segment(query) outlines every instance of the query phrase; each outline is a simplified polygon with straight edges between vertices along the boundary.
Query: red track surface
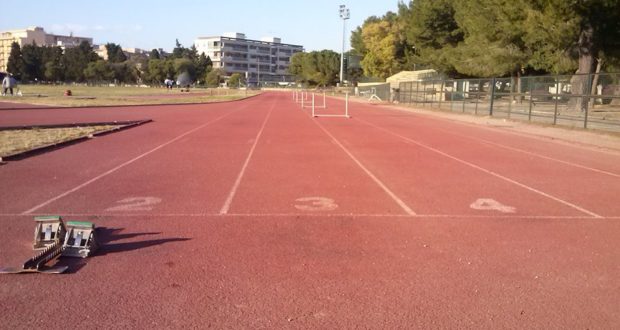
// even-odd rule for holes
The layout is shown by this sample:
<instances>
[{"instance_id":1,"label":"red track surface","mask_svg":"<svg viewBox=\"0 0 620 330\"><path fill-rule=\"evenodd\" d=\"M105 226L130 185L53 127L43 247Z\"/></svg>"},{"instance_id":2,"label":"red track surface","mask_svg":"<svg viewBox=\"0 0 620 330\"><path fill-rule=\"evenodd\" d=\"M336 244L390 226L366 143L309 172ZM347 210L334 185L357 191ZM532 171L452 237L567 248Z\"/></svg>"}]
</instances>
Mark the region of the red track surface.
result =
<instances>
[{"instance_id":1,"label":"red track surface","mask_svg":"<svg viewBox=\"0 0 620 330\"><path fill-rule=\"evenodd\" d=\"M203 105L1 111L0 126L144 119L154 119L151 123L1 166L0 215L0 265L18 265L30 256L34 214L59 214L70 220L91 220L100 228L101 251L90 259L61 261L71 265L71 275L7 275L0 277L0 324L8 329L41 327L122 328L134 327L185 328L508 328L620 328L620 250L617 243L620 236L620 157L587 149L375 106L351 104L352 118L313 118L293 102L290 94L268 93L244 101ZM471 208L480 198L491 199L511 208L512 213ZM327 112L343 110L343 101L330 99Z\"/></svg>"}]
</instances>

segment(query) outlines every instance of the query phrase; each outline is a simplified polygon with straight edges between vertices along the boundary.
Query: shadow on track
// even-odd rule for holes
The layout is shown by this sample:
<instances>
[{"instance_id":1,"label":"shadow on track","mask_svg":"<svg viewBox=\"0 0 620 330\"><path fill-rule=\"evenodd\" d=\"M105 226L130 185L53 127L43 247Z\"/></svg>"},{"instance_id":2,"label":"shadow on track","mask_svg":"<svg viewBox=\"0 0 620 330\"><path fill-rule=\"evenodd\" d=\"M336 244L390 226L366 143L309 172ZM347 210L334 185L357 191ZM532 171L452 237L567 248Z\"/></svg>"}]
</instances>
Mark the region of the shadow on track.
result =
<instances>
[{"instance_id":1,"label":"shadow on track","mask_svg":"<svg viewBox=\"0 0 620 330\"><path fill-rule=\"evenodd\" d=\"M99 248L92 257L96 258L111 254L136 250L173 242L179 242L191 240L189 238L166 238L128 242L124 243L110 243L116 241L151 235L160 235L162 232L148 232L128 233L120 234L125 228L113 228L99 227L96 231ZM77 258L61 258L56 265L59 266L68 266L69 268L66 273L71 274L76 273L88 263L87 259Z\"/></svg>"}]
</instances>

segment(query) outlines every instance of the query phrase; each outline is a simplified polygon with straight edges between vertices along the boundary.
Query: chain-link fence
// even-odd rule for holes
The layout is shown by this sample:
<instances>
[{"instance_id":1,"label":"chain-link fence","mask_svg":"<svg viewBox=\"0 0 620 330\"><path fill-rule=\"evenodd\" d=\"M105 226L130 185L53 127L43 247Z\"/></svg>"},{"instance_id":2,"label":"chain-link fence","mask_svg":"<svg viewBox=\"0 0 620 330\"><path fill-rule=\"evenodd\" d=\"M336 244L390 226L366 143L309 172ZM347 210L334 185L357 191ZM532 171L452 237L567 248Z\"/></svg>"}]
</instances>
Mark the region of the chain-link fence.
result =
<instances>
[{"instance_id":1,"label":"chain-link fence","mask_svg":"<svg viewBox=\"0 0 620 330\"><path fill-rule=\"evenodd\" d=\"M535 76L516 78L454 79L405 82L400 83L396 99L401 103L473 114L540 122L548 124L616 131L620 131L620 73L601 73L597 74L554 76Z\"/></svg>"},{"instance_id":2,"label":"chain-link fence","mask_svg":"<svg viewBox=\"0 0 620 330\"><path fill-rule=\"evenodd\" d=\"M369 98L374 95L384 101L390 101L391 94L390 89L390 83L386 83L382 84L377 84L369 86L357 86L357 95Z\"/></svg>"}]
</instances>

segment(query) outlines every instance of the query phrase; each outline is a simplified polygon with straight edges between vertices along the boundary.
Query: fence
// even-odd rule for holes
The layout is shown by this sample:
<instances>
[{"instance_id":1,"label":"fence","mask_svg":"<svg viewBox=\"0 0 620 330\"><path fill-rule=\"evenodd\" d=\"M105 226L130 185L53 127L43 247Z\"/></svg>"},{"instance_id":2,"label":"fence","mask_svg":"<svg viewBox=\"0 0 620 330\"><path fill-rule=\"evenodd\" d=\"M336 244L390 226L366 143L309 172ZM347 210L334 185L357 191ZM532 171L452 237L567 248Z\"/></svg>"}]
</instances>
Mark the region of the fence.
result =
<instances>
[{"instance_id":1,"label":"fence","mask_svg":"<svg viewBox=\"0 0 620 330\"><path fill-rule=\"evenodd\" d=\"M365 86L359 86L357 89L357 93L361 96L369 98L373 95L375 95L385 102L390 100L390 83L384 83L380 84Z\"/></svg>"},{"instance_id":2,"label":"fence","mask_svg":"<svg viewBox=\"0 0 620 330\"><path fill-rule=\"evenodd\" d=\"M449 79L407 82L400 82L398 94L395 98L402 103L472 114L539 122L547 124L598 129L612 131L620 131L620 73L601 73L597 74L553 76L533 76L517 78Z\"/></svg>"}]
</instances>

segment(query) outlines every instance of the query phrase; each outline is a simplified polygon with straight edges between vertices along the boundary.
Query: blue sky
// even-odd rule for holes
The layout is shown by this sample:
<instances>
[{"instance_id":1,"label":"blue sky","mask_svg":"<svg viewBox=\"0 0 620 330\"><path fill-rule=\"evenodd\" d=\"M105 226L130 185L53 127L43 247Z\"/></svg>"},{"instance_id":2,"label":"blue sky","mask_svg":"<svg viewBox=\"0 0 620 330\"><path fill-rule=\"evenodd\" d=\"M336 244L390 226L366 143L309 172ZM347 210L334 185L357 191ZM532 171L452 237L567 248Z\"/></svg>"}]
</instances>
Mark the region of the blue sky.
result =
<instances>
[{"instance_id":1,"label":"blue sky","mask_svg":"<svg viewBox=\"0 0 620 330\"><path fill-rule=\"evenodd\" d=\"M40 26L50 33L92 37L97 44L112 42L125 47L134 47L146 49L161 48L170 51L178 38L182 45L190 47L196 37L220 35L225 32L243 32L251 40L267 36L281 37L283 43L302 44L308 51L326 49L340 51L342 40L342 21L339 17L339 5L344 4L351 10L351 19L347 21L347 49L350 31L362 24L366 18L373 15L380 16L397 8L398 0L288 0L255 0L201 1L197 0L167 1L154 0L136 1L102 0L98 1L82 0L31 0L2 6L3 13L0 22L0 30L20 29L31 26ZM11 6L20 8L14 15L8 12Z\"/></svg>"}]
</instances>

